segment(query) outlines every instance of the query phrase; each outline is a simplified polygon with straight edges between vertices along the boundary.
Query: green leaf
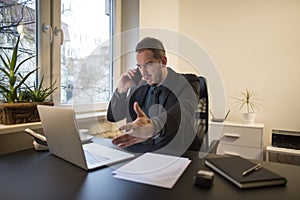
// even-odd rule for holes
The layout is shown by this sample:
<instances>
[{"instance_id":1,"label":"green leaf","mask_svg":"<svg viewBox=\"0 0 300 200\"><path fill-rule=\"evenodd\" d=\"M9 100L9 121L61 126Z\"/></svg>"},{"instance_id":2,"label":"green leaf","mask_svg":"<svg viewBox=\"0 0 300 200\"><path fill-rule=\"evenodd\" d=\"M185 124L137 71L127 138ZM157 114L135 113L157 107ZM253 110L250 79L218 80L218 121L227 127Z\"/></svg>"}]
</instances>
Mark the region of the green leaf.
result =
<instances>
[{"instance_id":1,"label":"green leaf","mask_svg":"<svg viewBox=\"0 0 300 200\"><path fill-rule=\"evenodd\" d=\"M22 64L28 60L36 56L31 56L27 58L20 62L16 68L15 67L14 73L18 73L17 72Z\"/></svg>"},{"instance_id":2,"label":"green leaf","mask_svg":"<svg viewBox=\"0 0 300 200\"><path fill-rule=\"evenodd\" d=\"M10 76L9 71L8 73L5 69L1 68L0 69L8 78Z\"/></svg>"},{"instance_id":3,"label":"green leaf","mask_svg":"<svg viewBox=\"0 0 300 200\"><path fill-rule=\"evenodd\" d=\"M10 66L9 62L10 63L9 59L6 53L3 51L3 52L7 58L7 63L6 61L0 53L0 56L1 60L7 70L9 71Z\"/></svg>"},{"instance_id":4,"label":"green leaf","mask_svg":"<svg viewBox=\"0 0 300 200\"><path fill-rule=\"evenodd\" d=\"M26 74L25 77L22 78L22 79L17 86L15 86L16 89L22 86L29 76L35 72L36 70L37 72L37 68L33 70ZM21 76L20 72L19 75Z\"/></svg>"},{"instance_id":5,"label":"green leaf","mask_svg":"<svg viewBox=\"0 0 300 200\"><path fill-rule=\"evenodd\" d=\"M20 39L20 36L18 36L16 45L15 46L13 50L13 52L10 64L10 69L11 73L13 70L13 73L16 65L18 55L17 57L18 49L18 47Z\"/></svg>"}]
</instances>

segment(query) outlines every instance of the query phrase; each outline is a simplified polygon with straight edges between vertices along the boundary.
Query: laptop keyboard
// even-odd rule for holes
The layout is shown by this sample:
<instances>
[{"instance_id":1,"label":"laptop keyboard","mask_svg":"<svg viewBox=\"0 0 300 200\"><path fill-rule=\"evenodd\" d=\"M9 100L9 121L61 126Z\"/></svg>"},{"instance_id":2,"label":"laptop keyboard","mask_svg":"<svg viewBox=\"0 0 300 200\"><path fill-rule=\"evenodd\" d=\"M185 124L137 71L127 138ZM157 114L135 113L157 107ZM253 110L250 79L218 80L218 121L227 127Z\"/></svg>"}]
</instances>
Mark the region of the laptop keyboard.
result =
<instances>
[{"instance_id":1,"label":"laptop keyboard","mask_svg":"<svg viewBox=\"0 0 300 200\"><path fill-rule=\"evenodd\" d=\"M104 146L93 143L90 143L82 145L84 152L88 168L92 168L96 166L101 166L110 164L133 157L134 157L134 155L121 151Z\"/></svg>"}]
</instances>

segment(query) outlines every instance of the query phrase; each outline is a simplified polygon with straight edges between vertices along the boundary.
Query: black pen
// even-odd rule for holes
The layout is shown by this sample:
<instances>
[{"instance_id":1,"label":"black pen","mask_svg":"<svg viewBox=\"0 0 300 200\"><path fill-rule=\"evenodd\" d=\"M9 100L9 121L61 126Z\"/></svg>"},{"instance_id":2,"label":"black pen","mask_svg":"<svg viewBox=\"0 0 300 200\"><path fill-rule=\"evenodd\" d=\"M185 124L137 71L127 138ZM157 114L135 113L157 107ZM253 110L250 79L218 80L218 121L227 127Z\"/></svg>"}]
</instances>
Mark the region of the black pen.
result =
<instances>
[{"instance_id":1,"label":"black pen","mask_svg":"<svg viewBox=\"0 0 300 200\"><path fill-rule=\"evenodd\" d=\"M261 169L261 164L256 164L258 165L255 165L252 167L244 171L243 171L242 175L245 176L250 173L254 171L258 171L257 170Z\"/></svg>"}]
</instances>

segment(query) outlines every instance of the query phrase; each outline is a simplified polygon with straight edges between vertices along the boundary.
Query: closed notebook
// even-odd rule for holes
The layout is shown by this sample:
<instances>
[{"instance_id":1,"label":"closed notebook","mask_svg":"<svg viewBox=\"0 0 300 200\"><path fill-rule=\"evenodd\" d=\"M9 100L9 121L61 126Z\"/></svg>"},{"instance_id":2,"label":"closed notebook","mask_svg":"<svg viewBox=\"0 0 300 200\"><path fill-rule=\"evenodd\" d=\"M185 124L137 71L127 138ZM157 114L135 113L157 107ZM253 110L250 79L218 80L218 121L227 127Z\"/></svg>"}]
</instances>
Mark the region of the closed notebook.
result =
<instances>
[{"instance_id":1,"label":"closed notebook","mask_svg":"<svg viewBox=\"0 0 300 200\"><path fill-rule=\"evenodd\" d=\"M288 181L283 177L263 167L262 166L259 170L255 170L243 176L243 172L251 168L257 164L250 161L240 157L236 156L230 157L208 158L206 158L205 164L224 177L240 188L250 188L267 186L280 185L285 185Z\"/></svg>"}]
</instances>

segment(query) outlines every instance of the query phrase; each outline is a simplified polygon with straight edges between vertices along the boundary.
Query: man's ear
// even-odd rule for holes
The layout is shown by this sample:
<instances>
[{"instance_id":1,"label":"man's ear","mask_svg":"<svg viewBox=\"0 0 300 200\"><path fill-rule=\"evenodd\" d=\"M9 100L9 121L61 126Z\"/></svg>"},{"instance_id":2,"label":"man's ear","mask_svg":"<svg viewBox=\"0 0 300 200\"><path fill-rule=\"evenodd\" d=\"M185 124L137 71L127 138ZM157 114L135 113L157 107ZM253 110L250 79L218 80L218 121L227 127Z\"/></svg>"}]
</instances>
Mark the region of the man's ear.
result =
<instances>
[{"instance_id":1,"label":"man's ear","mask_svg":"<svg viewBox=\"0 0 300 200\"><path fill-rule=\"evenodd\" d=\"M163 65L166 65L167 63L167 57L165 55L161 60Z\"/></svg>"}]
</instances>

